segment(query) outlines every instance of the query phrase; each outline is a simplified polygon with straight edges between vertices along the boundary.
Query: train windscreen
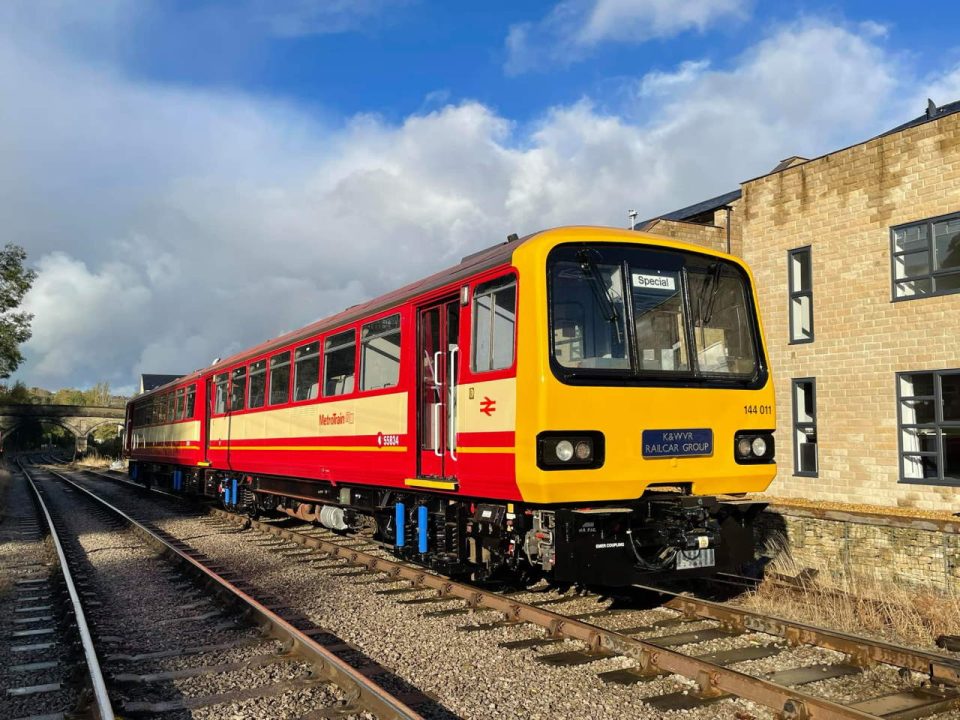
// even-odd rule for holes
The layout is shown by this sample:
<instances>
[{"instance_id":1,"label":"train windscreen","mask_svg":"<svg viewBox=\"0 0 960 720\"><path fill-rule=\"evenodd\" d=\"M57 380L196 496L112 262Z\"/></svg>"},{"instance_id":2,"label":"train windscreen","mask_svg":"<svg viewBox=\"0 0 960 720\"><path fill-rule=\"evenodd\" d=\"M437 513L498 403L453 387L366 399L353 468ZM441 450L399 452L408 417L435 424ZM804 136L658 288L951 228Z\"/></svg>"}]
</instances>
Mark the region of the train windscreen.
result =
<instances>
[{"instance_id":1,"label":"train windscreen","mask_svg":"<svg viewBox=\"0 0 960 720\"><path fill-rule=\"evenodd\" d=\"M554 370L563 380L615 379L732 384L754 383L760 374L757 327L746 274L735 264L717 258L668 249L606 244L559 246L552 251L548 260L551 348Z\"/></svg>"}]
</instances>

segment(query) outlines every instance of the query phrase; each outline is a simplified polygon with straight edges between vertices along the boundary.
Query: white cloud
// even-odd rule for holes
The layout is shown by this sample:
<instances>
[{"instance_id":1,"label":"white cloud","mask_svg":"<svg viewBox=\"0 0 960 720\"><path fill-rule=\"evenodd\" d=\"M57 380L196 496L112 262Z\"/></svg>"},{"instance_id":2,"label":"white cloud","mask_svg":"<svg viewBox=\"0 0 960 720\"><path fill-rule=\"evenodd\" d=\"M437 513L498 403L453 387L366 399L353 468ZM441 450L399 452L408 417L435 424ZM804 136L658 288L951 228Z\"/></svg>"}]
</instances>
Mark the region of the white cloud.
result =
<instances>
[{"instance_id":1,"label":"white cloud","mask_svg":"<svg viewBox=\"0 0 960 720\"><path fill-rule=\"evenodd\" d=\"M54 45L29 45L13 30L0 29L0 94L13 102L0 115L0 214L4 219L3 240L22 243L41 272L26 305L37 316L20 377L31 385L85 385L105 379L118 386L131 385L138 372L184 372L456 262L461 256L517 234L565 223L626 224L626 210L636 206L646 217L734 188L738 180L767 171L783 156L823 152L856 141L920 112L893 103L914 81L872 37L824 23L811 22L776 30L723 71L695 62L635 80L635 99L618 110L603 110L589 99L551 109L530 126L520 126L481 103L466 101L410 116L398 125L366 114L341 123L320 122L294 107L252 97L150 83L102 65L89 66Z\"/></svg>"},{"instance_id":2,"label":"white cloud","mask_svg":"<svg viewBox=\"0 0 960 720\"><path fill-rule=\"evenodd\" d=\"M703 60L699 61L684 61L674 72L653 71L644 75L640 82L639 89L639 94L644 97L649 97L675 93L683 86L688 85L700 79L710 65L709 61Z\"/></svg>"},{"instance_id":3,"label":"white cloud","mask_svg":"<svg viewBox=\"0 0 960 720\"><path fill-rule=\"evenodd\" d=\"M935 77L926 78L920 85L920 90L912 95L911 105L920 115L920 110L926 107L927 99L931 99L939 106L951 103L960 100L960 63L944 73Z\"/></svg>"},{"instance_id":4,"label":"white cloud","mask_svg":"<svg viewBox=\"0 0 960 720\"><path fill-rule=\"evenodd\" d=\"M667 38L691 30L703 32L707 27L721 20L739 19L746 16L752 0L607 0L561 0L542 20L513 25L509 30L506 42L507 57L505 68L508 74L517 74L583 59L597 44L608 41L641 43L655 38Z\"/></svg>"}]
</instances>

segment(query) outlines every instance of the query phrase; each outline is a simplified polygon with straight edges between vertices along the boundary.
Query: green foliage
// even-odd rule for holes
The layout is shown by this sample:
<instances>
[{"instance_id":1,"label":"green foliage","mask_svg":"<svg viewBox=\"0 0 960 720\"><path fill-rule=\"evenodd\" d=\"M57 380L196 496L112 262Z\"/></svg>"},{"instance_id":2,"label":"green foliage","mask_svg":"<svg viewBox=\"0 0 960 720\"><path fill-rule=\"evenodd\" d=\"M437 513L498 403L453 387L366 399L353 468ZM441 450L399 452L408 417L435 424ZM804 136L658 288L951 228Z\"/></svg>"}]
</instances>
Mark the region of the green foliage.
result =
<instances>
[{"instance_id":1,"label":"green foliage","mask_svg":"<svg viewBox=\"0 0 960 720\"><path fill-rule=\"evenodd\" d=\"M19 346L31 337L30 322L34 316L18 309L36 277L36 271L23 266L26 256L24 249L8 242L0 253L0 378L7 378L21 363L23 359Z\"/></svg>"},{"instance_id":2,"label":"green foliage","mask_svg":"<svg viewBox=\"0 0 960 720\"><path fill-rule=\"evenodd\" d=\"M24 404L34 402L34 396L21 381L17 381L13 387L8 389L4 387L0 387L0 404Z\"/></svg>"},{"instance_id":3,"label":"green foliage","mask_svg":"<svg viewBox=\"0 0 960 720\"><path fill-rule=\"evenodd\" d=\"M87 391L73 388L62 388L54 392L47 391L41 388L27 388L23 383L18 381L11 389L0 384L0 404L56 404L105 407L110 406L122 406L124 398L115 399L111 394L109 382L99 382Z\"/></svg>"}]
</instances>

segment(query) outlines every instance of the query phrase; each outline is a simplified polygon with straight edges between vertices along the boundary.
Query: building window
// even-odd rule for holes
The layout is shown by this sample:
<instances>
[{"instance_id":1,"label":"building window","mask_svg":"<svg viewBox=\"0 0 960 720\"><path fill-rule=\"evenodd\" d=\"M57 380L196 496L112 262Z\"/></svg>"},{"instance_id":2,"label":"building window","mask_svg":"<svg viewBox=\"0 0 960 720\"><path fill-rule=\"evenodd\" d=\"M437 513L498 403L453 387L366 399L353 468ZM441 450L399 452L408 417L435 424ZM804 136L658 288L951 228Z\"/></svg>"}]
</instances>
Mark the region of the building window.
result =
<instances>
[{"instance_id":1,"label":"building window","mask_svg":"<svg viewBox=\"0 0 960 720\"><path fill-rule=\"evenodd\" d=\"M803 378L792 380L793 412L794 475L816 477L818 473L818 451L816 401L816 382L814 378Z\"/></svg>"},{"instance_id":2,"label":"building window","mask_svg":"<svg viewBox=\"0 0 960 720\"><path fill-rule=\"evenodd\" d=\"M362 391L391 387L397 385L399 380L401 337L399 313L364 325L361 334L361 387Z\"/></svg>"},{"instance_id":3,"label":"building window","mask_svg":"<svg viewBox=\"0 0 960 720\"><path fill-rule=\"evenodd\" d=\"M814 341L812 287L811 248L807 247L789 251L788 258L789 293L789 313L790 343L802 343Z\"/></svg>"},{"instance_id":4,"label":"building window","mask_svg":"<svg viewBox=\"0 0 960 720\"><path fill-rule=\"evenodd\" d=\"M960 213L949 215L891 228L891 248L894 300L955 293L960 291Z\"/></svg>"},{"instance_id":5,"label":"building window","mask_svg":"<svg viewBox=\"0 0 960 720\"><path fill-rule=\"evenodd\" d=\"M508 368L513 366L516 317L516 279L511 274L478 286L474 294L474 304L473 367L474 373Z\"/></svg>"},{"instance_id":6,"label":"building window","mask_svg":"<svg viewBox=\"0 0 960 720\"><path fill-rule=\"evenodd\" d=\"M960 484L960 369L939 371L899 373L897 377L901 465L901 482Z\"/></svg>"}]
</instances>

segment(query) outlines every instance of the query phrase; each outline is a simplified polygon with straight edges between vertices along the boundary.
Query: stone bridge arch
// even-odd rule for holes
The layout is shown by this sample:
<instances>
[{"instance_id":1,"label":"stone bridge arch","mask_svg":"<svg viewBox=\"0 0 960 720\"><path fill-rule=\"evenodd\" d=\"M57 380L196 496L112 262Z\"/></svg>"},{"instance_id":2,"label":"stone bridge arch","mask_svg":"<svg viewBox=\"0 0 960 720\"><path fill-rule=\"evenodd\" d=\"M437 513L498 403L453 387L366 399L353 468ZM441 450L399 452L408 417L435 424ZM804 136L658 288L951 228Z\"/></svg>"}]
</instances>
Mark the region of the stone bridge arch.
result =
<instances>
[{"instance_id":1,"label":"stone bridge arch","mask_svg":"<svg viewBox=\"0 0 960 720\"><path fill-rule=\"evenodd\" d=\"M59 425L74 435L77 452L85 452L87 448L87 437L96 428L108 423L123 424L125 419L125 408L67 405L39 404L13 404L0 406L0 439L6 440L27 418Z\"/></svg>"}]
</instances>

